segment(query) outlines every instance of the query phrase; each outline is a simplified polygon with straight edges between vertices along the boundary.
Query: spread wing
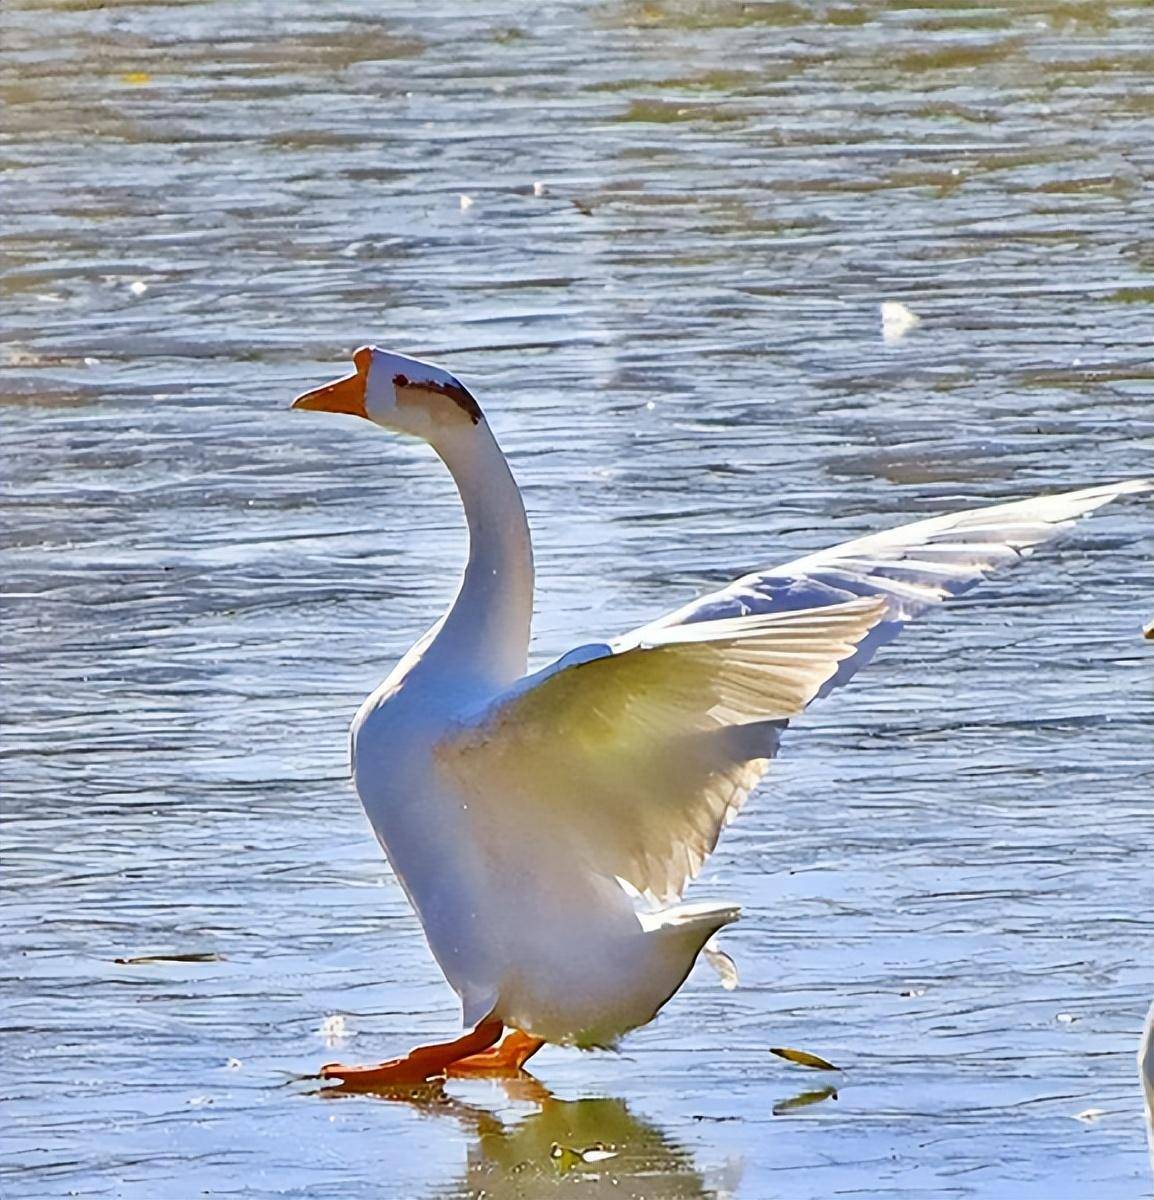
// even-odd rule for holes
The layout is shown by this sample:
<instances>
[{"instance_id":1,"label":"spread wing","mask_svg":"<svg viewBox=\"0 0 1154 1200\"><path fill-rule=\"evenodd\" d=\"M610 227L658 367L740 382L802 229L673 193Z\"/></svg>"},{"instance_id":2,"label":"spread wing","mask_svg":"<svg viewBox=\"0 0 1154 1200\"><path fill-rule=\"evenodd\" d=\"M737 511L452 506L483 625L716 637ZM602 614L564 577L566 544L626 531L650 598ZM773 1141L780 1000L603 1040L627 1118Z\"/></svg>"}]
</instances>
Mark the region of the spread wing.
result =
<instances>
[{"instance_id":1,"label":"spread wing","mask_svg":"<svg viewBox=\"0 0 1154 1200\"><path fill-rule=\"evenodd\" d=\"M581 647L521 682L439 744L439 763L480 806L501 804L535 830L545 827L596 871L619 878L663 901L676 898L702 864L775 753L782 728L812 700L845 682L910 620L944 599L967 592L999 567L1016 562L1078 519L1120 495L1154 489L1150 481L1137 480L932 518L853 541L744 578L610 644Z\"/></svg>"},{"instance_id":2,"label":"spread wing","mask_svg":"<svg viewBox=\"0 0 1154 1200\"><path fill-rule=\"evenodd\" d=\"M627 635L616 643L583 647L516 685L472 722L441 741L437 760L479 815L500 804L504 816L559 840L592 871L622 880L662 901L677 897L713 849L721 829L738 809L774 754L781 726L802 710L883 614L883 602L860 600L819 610L727 619Z\"/></svg>"},{"instance_id":3,"label":"spread wing","mask_svg":"<svg viewBox=\"0 0 1154 1200\"><path fill-rule=\"evenodd\" d=\"M706 595L636 632L643 637L656 630L748 615L816 608L865 596L881 597L886 603L885 615L819 691L820 697L846 682L910 621L941 601L970 591L996 570L1026 558L1039 545L1067 531L1075 521L1120 496L1154 490L1154 480L1136 480L969 510L928 519L857 539L739 579L719 591Z\"/></svg>"}]
</instances>

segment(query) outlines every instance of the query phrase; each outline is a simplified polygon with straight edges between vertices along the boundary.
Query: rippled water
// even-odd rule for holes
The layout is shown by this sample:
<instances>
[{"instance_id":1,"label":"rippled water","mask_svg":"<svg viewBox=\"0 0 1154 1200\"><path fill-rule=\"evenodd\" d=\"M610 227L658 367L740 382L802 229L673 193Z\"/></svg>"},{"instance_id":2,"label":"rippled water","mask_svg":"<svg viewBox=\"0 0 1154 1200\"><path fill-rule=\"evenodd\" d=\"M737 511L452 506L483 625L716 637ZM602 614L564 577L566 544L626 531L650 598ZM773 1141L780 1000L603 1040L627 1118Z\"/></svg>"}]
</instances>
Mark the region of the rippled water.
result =
<instances>
[{"instance_id":1,"label":"rippled water","mask_svg":"<svg viewBox=\"0 0 1154 1200\"><path fill-rule=\"evenodd\" d=\"M1153 423L1150 7L1102 0L1009 0L1001 6L798 0L549 4L159 3L5 0L0 15L4 581L5 1197L771 1196L1133 1197L1148 1193L1133 1048L1150 993L1149 649L1136 636L1149 611L1149 507L1121 504L1027 566L912 630L848 690L811 713L692 895L738 900L747 917L725 937L744 979L729 995L705 971L617 1056L546 1050L534 1061L541 1088L470 1083L404 1102L319 1098L307 1074L328 1057L371 1058L456 1029L457 1011L345 782L345 729L353 708L450 597L464 537L454 495L427 453L353 424L285 411L291 395L328 377L362 340L443 357L476 387L523 483L539 549L538 655L622 630L753 566L929 512L1143 473ZM802 1046L842 1065L836 1100L780 1107L829 1080L768 1055L769 1045ZM899 343L881 341L878 303L902 300L924 320ZM601 1165L551 1159L551 1143L616 1148Z\"/></svg>"}]
</instances>

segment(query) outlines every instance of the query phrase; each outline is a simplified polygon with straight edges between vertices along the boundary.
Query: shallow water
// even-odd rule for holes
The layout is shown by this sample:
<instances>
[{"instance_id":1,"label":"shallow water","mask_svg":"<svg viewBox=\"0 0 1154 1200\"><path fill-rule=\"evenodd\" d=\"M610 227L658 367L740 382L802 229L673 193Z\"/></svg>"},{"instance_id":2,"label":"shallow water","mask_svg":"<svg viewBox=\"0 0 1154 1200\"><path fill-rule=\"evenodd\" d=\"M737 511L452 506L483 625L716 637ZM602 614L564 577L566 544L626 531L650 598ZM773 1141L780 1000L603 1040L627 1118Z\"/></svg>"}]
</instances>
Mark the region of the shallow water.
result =
<instances>
[{"instance_id":1,"label":"shallow water","mask_svg":"<svg viewBox=\"0 0 1154 1200\"><path fill-rule=\"evenodd\" d=\"M362 340L443 357L476 388L525 488L539 553L538 657L627 628L752 567L921 514L1143 473L1153 413L1149 6L1025 0L998 6L882 3L310 4L4 1L0 19L4 515L4 1197L736 1196L1135 1197L1149 1190L1133 1052L1149 996L1149 645L1149 507L1122 503L1012 574L910 631L846 691L811 712L691 896L740 901L746 918L724 936L743 986L725 994L706 969L617 1056L546 1049L533 1064L542 1088L460 1083L405 1103L319 1096L306 1074L328 1058L367 1059L455 1029L458 1014L345 781L345 729L353 708L450 597L464 538L454 495L427 453L346 422L285 411L291 395L330 376ZM801 1046L838 1063L837 1098L816 1099L831 1078L771 1057L769 1045ZM894 344L881 340L878 304L904 301L923 322ZM552 1143L617 1151L598 1165L550 1157Z\"/></svg>"}]
</instances>

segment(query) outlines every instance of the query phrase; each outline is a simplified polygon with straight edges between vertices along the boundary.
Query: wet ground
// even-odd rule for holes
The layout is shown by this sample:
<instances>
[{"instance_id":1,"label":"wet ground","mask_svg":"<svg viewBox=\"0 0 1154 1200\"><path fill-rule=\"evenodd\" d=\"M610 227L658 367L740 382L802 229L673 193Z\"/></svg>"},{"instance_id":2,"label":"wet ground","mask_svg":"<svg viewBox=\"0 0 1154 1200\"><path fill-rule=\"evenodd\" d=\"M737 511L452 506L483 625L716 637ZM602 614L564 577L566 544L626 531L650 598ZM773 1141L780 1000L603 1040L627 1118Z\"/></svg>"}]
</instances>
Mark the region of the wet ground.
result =
<instances>
[{"instance_id":1,"label":"wet ground","mask_svg":"<svg viewBox=\"0 0 1154 1200\"><path fill-rule=\"evenodd\" d=\"M406 1101L319 1097L307 1074L328 1058L372 1058L456 1029L457 1011L345 782L345 727L357 703L450 598L464 540L454 495L428 453L347 422L287 412L290 396L330 376L362 340L443 358L485 403L525 491L539 550L538 656L625 629L754 566L928 513L1143 473L1153 419L1150 8L1142 4L1041 0L985 5L844 2L519 4L106 3L5 0L0 17L3 574L4 1197L790 1197L1136 1197L1149 1194L1134 1050L1150 994L1150 785L1149 506L1121 503L1063 544L910 631L848 690L810 713L690 897L740 901L746 917L723 938L743 977L732 994L701 970L655 1023L610 1055L546 1050L533 1062L541 1087L469 1083ZM904 302L922 323L887 343L878 316L882 301ZM822 1075L769 1055L780 1044L822 1053L844 1070ZM589 1163L553 1144L616 1154Z\"/></svg>"}]
</instances>

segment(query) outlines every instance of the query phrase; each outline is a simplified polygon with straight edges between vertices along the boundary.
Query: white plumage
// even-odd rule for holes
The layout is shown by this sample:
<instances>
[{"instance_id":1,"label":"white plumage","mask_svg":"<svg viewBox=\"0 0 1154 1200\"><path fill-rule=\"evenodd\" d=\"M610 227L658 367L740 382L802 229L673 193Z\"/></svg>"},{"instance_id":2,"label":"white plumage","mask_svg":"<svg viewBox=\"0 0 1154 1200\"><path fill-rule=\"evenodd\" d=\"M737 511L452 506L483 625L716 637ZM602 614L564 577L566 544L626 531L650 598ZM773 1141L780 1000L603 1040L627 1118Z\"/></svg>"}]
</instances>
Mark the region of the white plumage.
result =
<instances>
[{"instance_id":1,"label":"white plumage","mask_svg":"<svg viewBox=\"0 0 1154 1200\"><path fill-rule=\"evenodd\" d=\"M359 710L352 728L353 773L365 809L474 1033L448 1046L427 1048L378 1067L325 1069L350 1083L405 1082L439 1073L520 1065L541 1040L599 1046L650 1020L681 984L708 939L738 913L732 905L676 904L776 752L782 729L814 699L843 683L909 620L943 599L960 594L1109 500L1152 485L1133 481L923 520L753 574L622 637L579 647L543 670L525 675L533 592L531 542L519 491L474 398L449 371L399 355L365 347L355 354L356 374L300 397L296 407L350 413L430 442L457 482L470 530L469 559L456 601ZM482 1053L506 1027L519 1031L518 1054Z\"/></svg>"}]
</instances>

